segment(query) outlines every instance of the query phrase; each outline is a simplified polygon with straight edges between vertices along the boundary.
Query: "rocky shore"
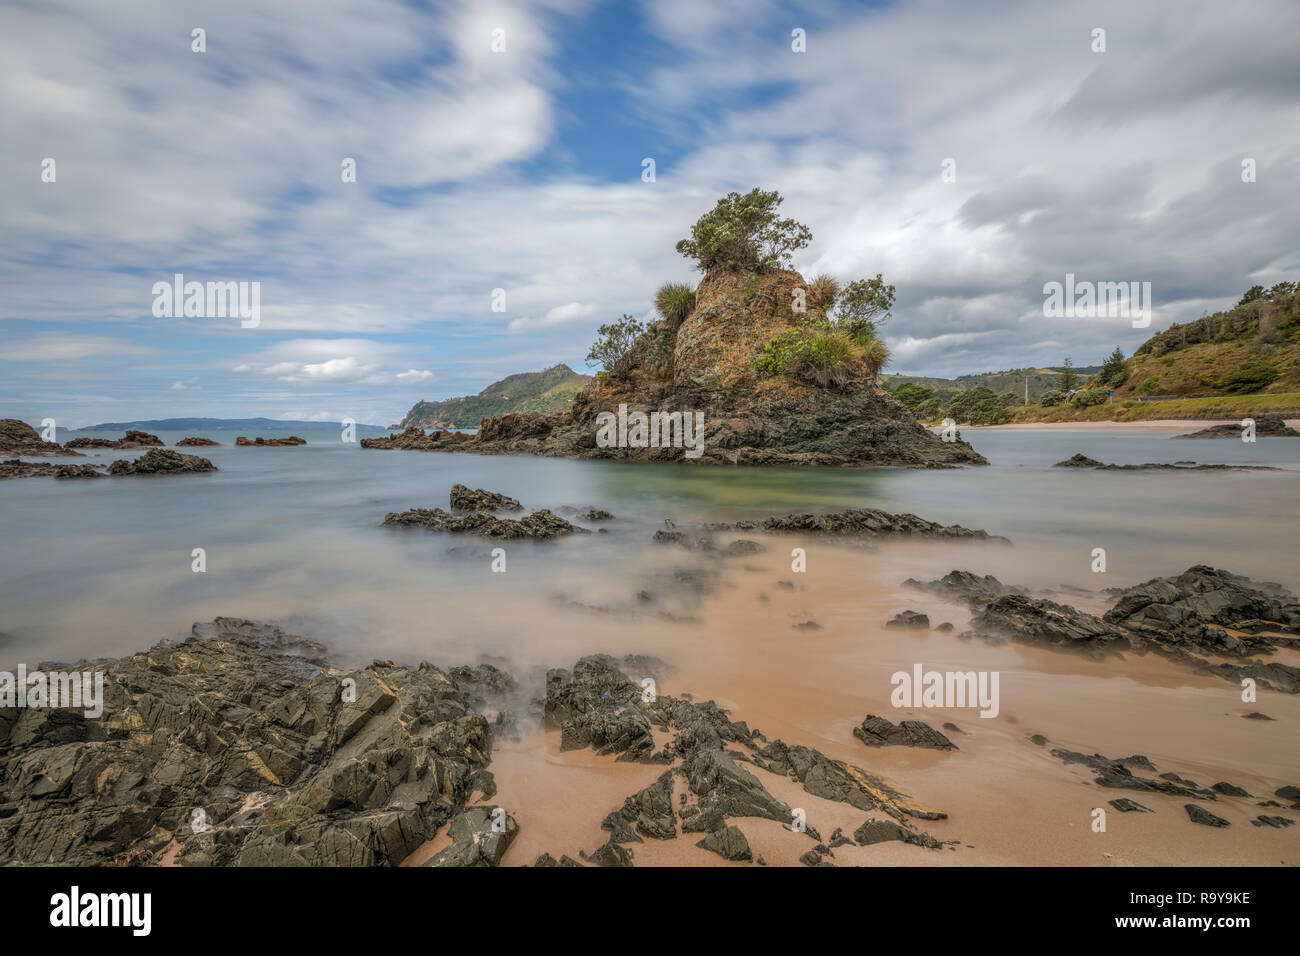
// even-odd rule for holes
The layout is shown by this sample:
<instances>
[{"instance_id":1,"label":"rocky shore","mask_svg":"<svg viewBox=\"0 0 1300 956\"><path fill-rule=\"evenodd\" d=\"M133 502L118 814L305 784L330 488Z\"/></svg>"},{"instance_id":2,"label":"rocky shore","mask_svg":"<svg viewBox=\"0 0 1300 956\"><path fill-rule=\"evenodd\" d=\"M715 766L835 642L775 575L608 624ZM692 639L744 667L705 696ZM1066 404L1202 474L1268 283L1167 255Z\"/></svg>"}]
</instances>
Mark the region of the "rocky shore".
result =
<instances>
[{"instance_id":1,"label":"rocky shore","mask_svg":"<svg viewBox=\"0 0 1300 956\"><path fill-rule=\"evenodd\" d=\"M259 436L251 440L243 436L238 436L235 441L235 447L259 447L290 446L307 445L306 440L296 436L290 436L282 438L266 438Z\"/></svg>"},{"instance_id":2,"label":"rocky shore","mask_svg":"<svg viewBox=\"0 0 1300 956\"><path fill-rule=\"evenodd\" d=\"M1228 438L1240 440L1243 430L1239 421L1214 425L1191 433L1173 436L1179 439L1223 439ZM1282 418L1274 416L1261 416L1254 419L1256 437L1300 437L1300 432L1288 426Z\"/></svg>"}]
</instances>

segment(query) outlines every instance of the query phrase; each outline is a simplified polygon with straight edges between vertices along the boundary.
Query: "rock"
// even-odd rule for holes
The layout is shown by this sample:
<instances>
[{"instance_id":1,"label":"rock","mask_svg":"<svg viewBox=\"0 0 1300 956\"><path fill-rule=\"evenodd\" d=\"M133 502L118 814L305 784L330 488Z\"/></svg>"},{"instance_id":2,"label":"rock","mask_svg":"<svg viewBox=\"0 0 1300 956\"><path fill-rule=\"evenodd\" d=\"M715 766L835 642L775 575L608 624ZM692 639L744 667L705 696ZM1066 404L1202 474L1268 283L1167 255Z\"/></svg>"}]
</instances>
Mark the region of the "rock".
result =
<instances>
[{"instance_id":1,"label":"rock","mask_svg":"<svg viewBox=\"0 0 1300 956\"><path fill-rule=\"evenodd\" d=\"M489 806L473 806L465 809L452 818L449 830L452 844L424 863L424 867L478 867L497 866L518 833L518 824L510 815L500 808Z\"/></svg>"},{"instance_id":2,"label":"rock","mask_svg":"<svg viewBox=\"0 0 1300 956\"><path fill-rule=\"evenodd\" d=\"M1037 746L1044 747L1049 741L1043 734L1033 734L1031 735L1027 735L1029 740Z\"/></svg>"},{"instance_id":3,"label":"rock","mask_svg":"<svg viewBox=\"0 0 1300 956\"><path fill-rule=\"evenodd\" d=\"M1210 789L1222 795L1236 797L1250 797L1249 792L1244 789L1226 782L1219 782L1212 785Z\"/></svg>"},{"instance_id":4,"label":"rock","mask_svg":"<svg viewBox=\"0 0 1300 956\"><path fill-rule=\"evenodd\" d=\"M234 443L237 447L295 446L307 444L306 440L295 436L290 436L282 438L264 438L259 436L252 440L239 435Z\"/></svg>"},{"instance_id":5,"label":"rock","mask_svg":"<svg viewBox=\"0 0 1300 956\"><path fill-rule=\"evenodd\" d=\"M428 451L451 450L474 441L474 436L467 433L440 429L427 434L424 429L417 426L407 426L401 434L378 438L365 438L360 441L361 447L367 449L394 449Z\"/></svg>"},{"instance_id":6,"label":"rock","mask_svg":"<svg viewBox=\"0 0 1300 956\"><path fill-rule=\"evenodd\" d=\"M177 447L188 447L192 446L201 447L222 447L221 443L215 441L204 437L186 437L176 442Z\"/></svg>"},{"instance_id":7,"label":"rock","mask_svg":"<svg viewBox=\"0 0 1300 956\"><path fill-rule=\"evenodd\" d=\"M542 853L533 864L534 867L581 867L585 865L564 854L558 862L548 853Z\"/></svg>"},{"instance_id":8,"label":"rock","mask_svg":"<svg viewBox=\"0 0 1300 956\"><path fill-rule=\"evenodd\" d=\"M124 438L113 440L100 438L84 437L71 440L65 446L69 448L80 448L85 447L100 448L135 449L161 447L165 444L156 436L139 430L129 429L124 432Z\"/></svg>"},{"instance_id":9,"label":"rock","mask_svg":"<svg viewBox=\"0 0 1300 956\"><path fill-rule=\"evenodd\" d=\"M79 478L96 478L106 476L102 466L87 464L78 465L24 462L20 459L12 459L0 462L0 479L32 477Z\"/></svg>"},{"instance_id":10,"label":"rock","mask_svg":"<svg viewBox=\"0 0 1300 956\"><path fill-rule=\"evenodd\" d=\"M417 527L432 531L458 533L470 533L494 539L547 539L574 533L591 533L586 529L574 525L545 509L540 509L520 519L502 518L483 511L476 511L461 515L453 515L441 509L417 509L387 514L382 523L388 526Z\"/></svg>"},{"instance_id":11,"label":"rock","mask_svg":"<svg viewBox=\"0 0 1300 956\"><path fill-rule=\"evenodd\" d=\"M1230 826L1229 822L1197 805L1187 803L1184 808L1192 822L1213 827L1226 827Z\"/></svg>"},{"instance_id":12,"label":"rock","mask_svg":"<svg viewBox=\"0 0 1300 956\"><path fill-rule=\"evenodd\" d=\"M482 511L519 511L523 509L519 501L504 495L481 489L473 490L460 483L453 485L450 494L450 508L453 513L462 513Z\"/></svg>"},{"instance_id":13,"label":"rock","mask_svg":"<svg viewBox=\"0 0 1300 956\"><path fill-rule=\"evenodd\" d=\"M918 630L929 630L930 622L928 616L922 613L910 610L904 610L885 623L886 628L895 629Z\"/></svg>"},{"instance_id":14,"label":"rock","mask_svg":"<svg viewBox=\"0 0 1300 956\"><path fill-rule=\"evenodd\" d=\"M612 842L606 844L585 859L601 867L629 867L633 866L632 858L629 852L621 846Z\"/></svg>"},{"instance_id":15,"label":"rock","mask_svg":"<svg viewBox=\"0 0 1300 956\"><path fill-rule=\"evenodd\" d=\"M208 459L164 449L152 449L136 460L124 459L116 460L108 467L109 474L113 476L144 475L211 472L219 469Z\"/></svg>"},{"instance_id":16,"label":"rock","mask_svg":"<svg viewBox=\"0 0 1300 956\"><path fill-rule=\"evenodd\" d=\"M859 726L854 728L853 735L869 747L890 746L908 746L926 749L947 750L959 749L948 738L925 723L917 720L904 720L899 725L895 725L885 718L873 715L867 715Z\"/></svg>"},{"instance_id":17,"label":"rock","mask_svg":"<svg viewBox=\"0 0 1300 956\"><path fill-rule=\"evenodd\" d=\"M943 633L950 633L956 629L951 622L943 622L935 628L936 632Z\"/></svg>"},{"instance_id":18,"label":"rock","mask_svg":"<svg viewBox=\"0 0 1300 956\"><path fill-rule=\"evenodd\" d=\"M1241 716L1245 719L1259 720L1266 721L1271 721L1275 719L1261 712L1252 712Z\"/></svg>"},{"instance_id":19,"label":"rock","mask_svg":"<svg viewBox=\"0 0 1300 956\"><path fill-rule=\"evenodd\" d=\"M898 841L931 849L942 849L942 844L927 833L919 833L894 821L871 818L861 825L853 834L854 841L859 845L872 845L885 842Z\"/></svg>"},{"instance_id":20,"label":"rock","mask_svg":"<svg viewBox=\"0 0 1300 956\"><path fill-rule=\"evenodd\" d=\"M120 859L153 860L175 838L180 865L397 865L461 812L475 794L490 790L490 729L444 672L424 663L414 670L380 663L353 672L328 669L320 644L274 627L231 618L195 625L190 639L98 665L104 674L104 712L98 720L63 711L60 724L49 723L47 710L0 711L0 804L13 803L19 811L0 820L0 863L12 864L106 865ZM479 817L473 812L452 829L478 831ZM496 850L484 845L477 864L489 863ZM206 828L191 827L195 810L202 810Z\"/></svg>"},{"instance_id":21,"label":"rock","mask_svg":"<svg viewBox=\"0 0 1300 956\"><path fill-rule=\"evenodd\" d=\"M705 526L707 530L756 530L771 533L813 534L864 540L884 536L895 536L929 538L965 538L1006 542L1005 538L989 535L985 530L971 530L958 525L945 526L908 514L896 515L877 509L853 509L840 512L823 514L797 513L771 517L758 521L742 521L734 523L712 523Z\"/></svg>"},{"instance_id":22,"label":"rock","mask_svg":"<svg viewBox=\"0 0 1300 956\"><path fill-rule=\"evenodd\" d=\"M1135 471L1158 470L1200 471L1243 470L1257 471L1262 470L1279 470L1271 466L1255 465L1215 464L1201 464L1191 461L1182 461L1171 463L1113 464L1105 464L1080 454L1076 454L1069 459L1057 463L1052 467L1081 468L1106 471Z\"/></svg>"},{"instance_id":23,"label":"rock","mask_svg":"<svg viewBox=\"0 0 1300 956\"><path fill-rule=\"evenodd\" d=\"M695 845L717 854L725 859L735 861L752 861L752 852L747 839L739 827L734 825L730 825L710 833Z\"/></svg>"},{"instance_id":24,"label":"rock","mask_svg":"<svg viewBox=\"0 0 1300 956\"><path fill-rule=\"evenodd\" d=\"M1121 798L1108 801L1113 808L1122 812L1146 812L1150 813L1154 811L1137 802L1127 798Z\"/></svg>"},{"instance_id":25,"label":"rock","mask_svg":"<svg viewBox=\"0 0 1300 956\"><path fill-rule=\"evenodd\" d=\"M1217 798L1213 792L1200 788L1190 781L1183 781L1175 775L1165 775L1160 779L1136 777L1126 763L1149 769L1155 769L1145 757L1135 757L1113 760L1099 754L1087 755L1062 749L1054 749L1050 753L1067 764L1083 764L1097 772L1094 782L1103 787L1134 790L1213 801Z\"/></svg>"},{"instance_id":26,"label":"rock","mask_svg":"<svg viewBox=\"0 0 1300 956\"><path fill-rule=\"evenodd\" d=\"M744 538L731 541L723 550L724 555L729 556L747 556L765 552L766 548L758 542Z\"/></svg>"},{"instance_id":27,"label":"rock","mask_svg":"<svg viewBox=\"0 0 1300 956\"><path fill-rule=\"evenodd\" d=\"M1024 588L1005 585L991 575L979 577L970 572L954 570L937 581L923 582L910 578L904 581L904 585L938 595L946 599L966 603L973 608L981 607L1006 594L1027 594Z\"/></svg>"},{"instance_id":28,"label":"rock","mask_svg":"<svg viewBox=\"0 0 1300 956\"><path fill-rule=\"evenodd\" d=\"M1300 809L1300 787L1289 785L1278 789L1274 792L1274 796L1278 797L1292 804L1291 809Z\"/></svg>"},{"instance_id":29,"label":"rock","mask_svg":"<svg viewBox=\"0 0 1300 956\"><path fill-rule=\"evenodd\" d=\"M1132 643L1128 635L1100 618L1048 600L1031 598L1018 594L1006 594L991 601L971 621L974 630L982 636L997 638L1006 637L1026 642L1104 651L1120 640Z\"/></svg>"},{"instance_id":30,"label":"rock","mask_svg":"<svg viewBox=\"0 0 1300 956\"><path fill-rule=\"evenodd\" d=\"M1240 439L1243 431L1239 420L1207 427L1195 432L1174 436L1179 439L1220 439L1225 438ZM1287 426L1283 418L1272 416L1254 417L1256 437L1300 437L1300 432Z\"/></svg>"},{"instance_id":31,"label":"rock","mask_svg":"<svg viewBox=\"0 0 1300 956\"><path fill-rule=\"evenodd\" d=\"M1268 628L1300 634L1300 605L1294 595L1274 583L1258 584L1247 578L1203 565L1196 565L1176 577L1153 579L1125 590L1113 606L1104 616L1104 620L1162 644L1181 645L1241 656L1253 652L1272 652L1268 642L1250 637L1233 637L1218 628L1224 627L1246 631Z\"/></svg>"},{"instance_id":32,"label":"rock","mask_svg":"<svg viewBox=\"0 0 1300 956\"><path fill-rule=\"evenodd\" d=\"M1284 828L1294 825L1295 821L1281 816L1273 816L1259 815L1256 819L1251 821L1253 826L1266 826L1274 828Z\"/></svg>"},{"instance_id":33,"label":"rock","mask_svg":"<svg viewBox=\"0 0 1300 956\"><path fill-rule=\"evenodd\" d=\"M23 455L31 457L44 456L75 455L76 453L65 450L56 443L42 440L38 432L25 422L17 419L0 419L0 453Z\"/></svg>"}]
</instances>

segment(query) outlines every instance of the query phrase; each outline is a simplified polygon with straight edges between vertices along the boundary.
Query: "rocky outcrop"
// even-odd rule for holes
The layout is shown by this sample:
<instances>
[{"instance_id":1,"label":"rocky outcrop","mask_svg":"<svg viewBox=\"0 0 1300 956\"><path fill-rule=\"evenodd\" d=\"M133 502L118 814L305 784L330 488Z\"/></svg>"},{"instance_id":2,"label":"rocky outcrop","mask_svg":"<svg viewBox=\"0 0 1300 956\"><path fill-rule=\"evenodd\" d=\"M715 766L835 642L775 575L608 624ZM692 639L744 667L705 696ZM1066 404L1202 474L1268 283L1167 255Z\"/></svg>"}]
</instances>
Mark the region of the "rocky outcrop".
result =
<instances>
[{"instance_id":1,"label":"rocky outcrop","mask_svg":"<svg viewBox=\"0 0 1300 956\"><path fill-rule=\"evenodd\" d=\"M328 667L319 644L273 627L220 617L194 627L192 637L103 665L105 696L103 717L89 720L78 711L27 708L0 710L0 863L103 865L116 861L156 862L171 858L183 865L395 865L453 819L453 838L465 832L482 836L472 854L453 839L453 861L468 866L494 862L511 834L484 833L481 814L464 812L474 792L495 793L487 766L491 735L485 717L472 712L456 682L428 663L412 669L381 661L351 672Z\"/></svg>"},{"instance_id":2,"label":"rocky outcrop","mask_svg":"<svg viewBox=\"0 0 1300 956\"><path fill-rule=\"evenodd\" d=\"M968 529L958 525L945 526L908 514L895 515L878 509L852 509L840 512L822 514L796 513L759 520L730 523L711 523L704 526L709 530L754 530L772 533L814 534L838 537L865 539L884 536L934 538L966 538L1006 542L1006 538L989 534L985 531Z\"/></svg>"},{"instance_id":3,"label":"rocky outcrop","mask_svg":"<svg viewBox=\"0 0 1300 956\"><path fill-rule=\"evenodd\" d=\"M266 438L259 436L251 440L243 436L238 436L235 442L236 447L296 446L307 444L306 440L296 436L290 436L282 438Z\"/></svg>"},{"instance_id":4,"label":"rocky outcrop","mask_svg":"<svg viewBox=\"0 0 1300 956\"><path fill-rule=\"evenodd\" d=\"M1002 637L1026 642L1081 649L1092 653L1108 651L1121 640L1127 646L1133 643L1132 639L1118 628L1093 615L1044 599L1031 598L1020 594L1006 594L988 603L972 618L971 625L978 634L995 638Z\"/></svg>"},{"instance_id":5,"label":"rocky outcrop","mask_svg":"<svg viewBox=\"0 0 1300 956\"><path fill-rule=\"evenodd\" d=\"M1212 426L1190 433L1174 436L1179 439L1221 439L1228 438L1240 440L1243 430L1239 420ZM1271 416L1263 416L1255 418L1255 437L1300 437L1300 432L1286 425L1285 421L1279 417Z\"/></svg>"},{"instance_id":6,"label":"rocky outcrop","mask_svg":"<svg viewBox=\"0 0 1300 956\"><path fill-rule=\"evenodd\" d=\"M0 453L32 457L66 455L73 455L77 453L68 451L55 443L42 440L38 432L25 422L15 419L0 419Z\"/></svg>"},{"instance_id":7,"label":"rocky outcrop","mask_svg":"<svg viewBox=\"0 0 1300 956\"><path fill-rule=\"evenodd\" d=\"M923 613L905 609L886 622L885 627L891 629L918 630L930 630L930 621L928 616Z\"/></svg>"},{"instance_id":8,"label":"rocky outcrop","mask_svg":"<svg viewBox=\"0 0 1300 956\"><path fill-rule=\"evenodd\" d=\"M66 443L66 448L107 448L131 450L135 449L163 447L164 443L156 435L133 429L127 429L122 439L108 439L89 437L76 438Z\"/></svg>"},{"instance_id":9,"label":"rocky outcrop","mask_svg":"<svg viewBox=\"0 0 1300 956\"><path fill-rule=\"evenodd\" d=\"M1024 588L1002 584L998 579L991 575L980 577L968 571L954 570L937 581L925 582L910 578L904 581L903 585L931 593L946 599L965 603L974 608L981 607L1006 594L1027 594Z\"/></svg>"},{"instance_id":10,"label":"rocky outcrop","mask_svg":"<svg viewBox=\"0 0 1300 956\"><path fill-rule=\"evenodd\" d=\"M204 437L187 437L176 442L176 447L222 447L221 443L215 441Z\"/></svg>"},{"instance_id":11,"label":"rocky outcrop","mask_svg":"<svg viewBox=\"0 0 1300 956\"><path fill-rule=\"evenodd\" d=\"M378 438L365 438L360 441L361 447L369 449L397 449L426 451L451 450L456 446L472 442L475 438L471 434L440 429L426 434L423 428L408 425L401 434Z\"/></svg>"},{"instance_id":12,"label":"rocky outcrop","mask_svg":"<svg viewBox=\"0 0 1300 956\"><path fill-rule=\"evenodd\" d=\"M484 418L472 440L404 434L362 444L366 447L416 447L432 451L455 450L488 453L528 453L548 456L720 464L943 467L987 462L964 441L944 441L920 424L908 408L873 382L860 382L842 387L822 387L755 370L768 342L797 326L794 290L807 288L799 273L785 271L754 277L716 269L705 276L697 289L695 309L677 326L664 320L639 338L619 367L588 382L574 399L571 408L547 415L527 411ZM705 417L701 455L688 459L683 442L662 447L600 447L597 442L598 415L618 412L621 404L631 413L700 413ZM412 444L396 444L409 435Z\"/></svg>"},{"instance_id":13,"label":"rocky outcrop","mask_svg":"<svg viewBox=\"0 0 1300 956\"><path fill-rule=\"evenodd\" d=\"M148 475L212 472L219 469L208 459L164 449L153 449L136 459L118 459L109 466L109 474L113 476Z\"/></svg>"}]
</instances>

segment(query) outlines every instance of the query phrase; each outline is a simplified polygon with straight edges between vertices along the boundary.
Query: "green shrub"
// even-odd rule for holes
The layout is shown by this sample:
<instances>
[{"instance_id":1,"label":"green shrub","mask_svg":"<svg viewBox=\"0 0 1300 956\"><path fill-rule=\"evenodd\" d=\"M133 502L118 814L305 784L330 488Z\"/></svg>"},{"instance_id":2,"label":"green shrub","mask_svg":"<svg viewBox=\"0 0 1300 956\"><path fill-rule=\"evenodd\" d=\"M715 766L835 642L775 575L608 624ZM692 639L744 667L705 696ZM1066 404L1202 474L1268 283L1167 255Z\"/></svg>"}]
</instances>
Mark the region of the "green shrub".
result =
<instances>
[{"instance_id":1,"label":"green shrub","mask_svg":"<svg viewBox=\"0 0 1300 956\"><path fill-rule=\"evenodd\" d=\"M602 365L605 371L614 374L620 372L635 340L646 331L645 325L630 315L624 314L619 321L601 325L597 330L599 338L592 345L587 356L588 367L598 364Z\"/></svg>"},{"instance_id":2,"label":"green shrub","mask_svg":"<svg viewBox=\"0 0 1300 956\"><path fill-rule=\"evenodd\" d=\"M1249 393L1258 391L1266 387L1278 378L1280 373L1274 368L1263 363L1253 362L1246 363L1229 373L1224 379L1224 387L1226 391L1234 393Z\"/></svg>"},{"instance_id":3,"label":"green shrub","mask_svg":"<svg viewBox=\"0 0 1300 956\"><path fill-rule=\"evenodd\" d=\"M698 268L706 273L716 268L759 274L790 266L793 252L808 245L813 237L808 227L792 219L779 219L776 209L784 200L777 191L766 192L756 188L743 195L733 191L718 201L713 209L703 215L692 228L690 237L679 241L676 246L677 252L695 260Z\"/></svg>"},{"instance_id":4,"label":"green shrub","mask_svg":"<svg viewBox=\"0 0 1300 956\"><path fill-rule=\"evenodd\" d=\"M1065 393L1057 389L1051 389L1042 394L1039 400L1039 404L1045 407L1051 407L1056 406L1065 400Z\"/></svg>"},{"instance_id":5,"label":"green shrub","mask_svg":"<svg viewBox=\"0 0 1300 956\"><path fill-rule=\"evenodd\" d=\"M1071 404L1080 407L1092 406L1106 403L1109 397L1109 388L1097 386L1084 389L1075 393L1071 400Z\"/></svg>"},{"instance_id":6,"label":"green shrub","mask_svg":"<svg viewBox=\"0 0 1300 956\"><path fill-rule=\"evenodd\" d=\"M672 326L679 326L694 309L696 300L695 290L689 285L682 283L666 283L657 290L655 297L655 306L660 315Z\"/></svg>"},{"instance_id":7,"label":"green shrub","mask_svg":"<svg viewBox=\"0 0 1300 956\"><path fill-rule=\"evenodd\" d=\"M984 385L957 393L948 407L948 415L960 424L982 425L1003 424L1009 420L1007 409L998 395Z\"/></svg>"},{"instance_id":8,"label":"green shrub","mask_svg":"<svg viewBox=\"0 0 1300 956\"><path fill-rule=\"evenodd\" d=\"M1160 387L1160 381L1158 377L1154 376L1149 376L1140 384L1140 390L1146 394L1153 394L1157 392Z\"/></svg>"},{"instance_id":9,"label":"green shrub","mask_svg":"<svg viewBox=\"0 0 1300 956\"><path fill-rule=\"evenodd\" d=\"M833 309L841 291L841 287L838 280L827 274L818 274L808 284L807 288L810 307L814 306L825 314Z\"/></svg>"}]
</instances>

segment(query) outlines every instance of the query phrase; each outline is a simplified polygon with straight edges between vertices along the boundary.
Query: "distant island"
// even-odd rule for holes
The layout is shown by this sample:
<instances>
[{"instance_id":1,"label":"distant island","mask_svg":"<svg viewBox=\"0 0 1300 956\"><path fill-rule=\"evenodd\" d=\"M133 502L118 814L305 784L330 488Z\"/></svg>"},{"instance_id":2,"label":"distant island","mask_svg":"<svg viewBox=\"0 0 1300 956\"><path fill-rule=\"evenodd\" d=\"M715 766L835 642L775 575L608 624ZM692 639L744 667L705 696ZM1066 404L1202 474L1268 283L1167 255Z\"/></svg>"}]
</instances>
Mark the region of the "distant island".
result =
<instances>
[{"instance_id":1,"label":"distant island","mask_svg":"<svg viewBox=\"0 0 1300 956\"><path fill-rule=\"evenodd\" d=\"M343 423L337 422L258 418L223 419L219 418L200 417L196 418L176 418L105 423L68 430L74 432L111 431L122 431L128 429L198 431L204 430L257 432L256 431L300 430L306 428L341 428ZM384 430L383 426L364 424L357 424L357 429L373 429Z\"/></svg>"},{"instance_id":2,"label":"distant island","mask_svg":"<svg viewBox=\"0 0 1300 956\"><path fill-rule=\"evenodd\" d=\"M515 374L489 385L476 395L456 397L434 402L418 401L395 428L477 428L482 419L506 414L534 412L545 415L568 409L577 393L591 380L591 376L577 373L564 364L558 364L542 371Z\"/></svg>"}]
</instances>

